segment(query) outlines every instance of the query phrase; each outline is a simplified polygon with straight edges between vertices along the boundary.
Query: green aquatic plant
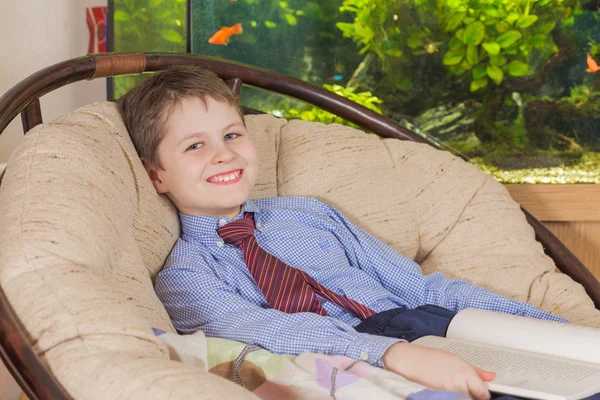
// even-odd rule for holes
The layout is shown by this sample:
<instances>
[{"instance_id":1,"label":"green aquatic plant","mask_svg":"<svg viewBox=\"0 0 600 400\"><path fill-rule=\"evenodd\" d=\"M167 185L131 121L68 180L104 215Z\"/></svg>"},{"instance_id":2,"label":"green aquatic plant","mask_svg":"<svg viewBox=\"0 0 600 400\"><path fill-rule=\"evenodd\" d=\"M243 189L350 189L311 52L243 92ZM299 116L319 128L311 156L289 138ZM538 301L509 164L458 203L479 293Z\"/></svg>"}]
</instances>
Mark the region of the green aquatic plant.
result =
<instances>
[{"instance_id":1,"label":"green aquatic plant","mask_svg":"<svg viewBox=\"0 0 600 400\"><path fill-rule=\"evenodd\" d=\"M398 42L400 30L397 28L392 30L388 23L388 17L393 8L389 6L389 2L384 0L344 0L340 9L341 12L350 12L356 14L353 23L338 22L336 25L344 34L344 36L351 38L361 46L359 53L373 52L383 59L387 56L396 57L403 55ZM397 16L393 19L397 21Z\"/></svg>"},{"instance_id":2,"label":"green aquatic plant","mask_svg":"<svg viewBox=\"0 0 600 400\"><path fill-rule=\"evenodd\" d=\"M327 124L334 123L351 126L357 128L358 126L333 114L313 106L308 106L300 109L292 108L286 109L278 114L288 119L301 119L309 121L315 121ZM381 114L382 112L379 105L383 102L368 91L356 93L352 90L339 85L334 85L324 84L324 88L367 108Z\"/></svg>"},{"instance_id":3,"label":"green aquatic plant","mask_svg":"<svg viewBox=\"0 0 600 400\"><path fill-rule=\"evenodd\" d=\"M115 46L120 51L169 51L185 50L186 0L120 0L115 2L114 18L115 24Z\"/></svg>"},{"instance_id":4,"label":"green aquatic plant","mask_svg":"<svg viewBox=\"0 0 600 400\"><path fill-rule=\"evenodd\" d=\"M557 21L565 14L564 0L493 1L449 0L439 18L446 23L443 30L453 35L448 44L448 49L443 56L443 64L449 67L451 72L458 75L471 71L470 91L477 91L492 83L498 86L502 84L506 76L520 77L532 74L537 66L531 56L534 49L545 49L547 54L559 52L551 34L557 25Z\"/></svg>"},{"instance_id":5,"label":"green aquatic plant","mask_svg":"<svg viewBox=\"0 0 600 400\"><path fill-rule=\"evenodd\" d=\"M515 91L523 95L536 92L547 82L556 67L574 56L574 47L564 32L573 28L574 18L582 12L576 0L344 0L339 11L354 14L352 23L338 23L337 27L359 46L359 53L366 55L361 68L365 74L373 64L381 65L386 74L379 83L381 88L370 88L377 93L392 87L398 100L390 101L382 95L389 107L407 109L414 115L445 101L463 101L472 99L480 102L479 112L474 121L474 132L482 144L508 141L504 130L499 128L497 121L505 106L505 99ZM427 88L428 98L424 99L416 87ZM548 140L546 146L558 145L560 140ZM427 77L422 71L428 71L438 79Z\"/></svg>"},{"instance_id":6,"label":"green aquatic plant","mask_svg":"<svg viewBox=\"0 0 600 400\"><path fill-rule=\"evenodd\" d=\"M346 37L352 38L360 47L359 53L373 52L384 61L391 57L401 57L404 53L403 49L408 48L413 56L418 56L441 52L442 62L453 74L460 75L470 72L470 90L474 92L492 84L501 85L505 76L520 77L532 74L536 67L531 57L533 49L546 49L546 53L555 53L559 50L551 34L555 29L567 10L573 10L566 0L440 0L421 1L398 0L391 2L387 0L344 0L339 11L353 13L355 17L352 23L340 22L336 24Z\"/></svg>"}]
</instances>

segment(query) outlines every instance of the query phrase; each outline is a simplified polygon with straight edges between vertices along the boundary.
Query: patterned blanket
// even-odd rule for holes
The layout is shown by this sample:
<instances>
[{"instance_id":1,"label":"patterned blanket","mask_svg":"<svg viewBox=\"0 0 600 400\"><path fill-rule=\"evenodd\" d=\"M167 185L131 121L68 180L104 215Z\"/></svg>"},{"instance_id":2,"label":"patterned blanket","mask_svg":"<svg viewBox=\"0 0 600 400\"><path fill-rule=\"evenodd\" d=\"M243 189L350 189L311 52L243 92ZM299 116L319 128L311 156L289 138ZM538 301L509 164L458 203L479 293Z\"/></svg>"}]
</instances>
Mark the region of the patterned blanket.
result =
<instances>
[{"instance_id":1,"label":"patterned blanket","mask_svg":"<svg viewBox=\"0 0 600 400\"><path fill-rule=\"evenodd\" d=\"M263 400L274 400L287 399L294 400L317 399L352 400L375 398L379 400L450 400L467 399L467 396L454 392L446 392L427 389L396 374L344 356L331 356L315 353L304 353L298 356L274 354L262 348L230 340L214 338L206 338L202 332L198 332L193 335L179 335L155 329L155 333L168 347L172 358L187 364L199 366L212 373L219 375L244 387Z\"/></svg>"}]
</instances>

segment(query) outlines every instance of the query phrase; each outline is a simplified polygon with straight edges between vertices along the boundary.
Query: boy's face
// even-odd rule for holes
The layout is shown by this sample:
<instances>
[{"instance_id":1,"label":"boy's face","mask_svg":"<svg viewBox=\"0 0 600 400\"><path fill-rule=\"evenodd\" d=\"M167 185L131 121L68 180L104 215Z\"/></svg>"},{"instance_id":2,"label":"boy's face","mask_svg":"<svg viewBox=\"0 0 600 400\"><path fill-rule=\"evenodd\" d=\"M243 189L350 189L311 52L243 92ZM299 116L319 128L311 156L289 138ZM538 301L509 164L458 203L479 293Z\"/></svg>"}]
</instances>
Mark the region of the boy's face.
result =
<instances>
[{"instance_id":1,"label":"boy's face","mask_svg":"<svg viewBox=\"0 0 600 400\"><path fill-rule=\"evenodd\" d=\"M181 213L194 215L235 217L240 211L240 207L248 198L257 178L258 170L258 162L255 147L245 128L241 119L235 108L226 103L207 98L206 105L197 97L190 97L182 100L172 111L165 124L166 133L158 148L158 155L163 168L146 166L157 192L167 194Z\"/></svg>"}]
</instances>

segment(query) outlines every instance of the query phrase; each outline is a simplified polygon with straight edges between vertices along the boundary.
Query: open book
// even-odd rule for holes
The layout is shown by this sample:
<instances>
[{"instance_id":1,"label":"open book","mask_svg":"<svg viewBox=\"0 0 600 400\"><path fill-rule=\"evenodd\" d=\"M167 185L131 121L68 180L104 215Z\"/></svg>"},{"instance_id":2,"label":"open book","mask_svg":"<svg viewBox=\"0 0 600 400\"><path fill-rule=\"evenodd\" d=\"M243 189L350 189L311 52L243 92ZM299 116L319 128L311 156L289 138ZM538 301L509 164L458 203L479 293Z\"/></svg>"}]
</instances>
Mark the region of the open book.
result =
<instances>
[{"instance_id":1,"label":"open book","mask_svg":"<svg viewBox=\"0 0 600 400\"><path fill-rule=\"evenodd\" d=\"M460 312L453 318L445 338L434 336L426 336L412 342L422 346L437 348L459 355L468 362L482 369L496 373L496 378L489 383L489 391L528 398L548 400L571 399L581 399L600 392L600 329L535 319L475 309L467 309Z\"/></svg>"}]
</instances>

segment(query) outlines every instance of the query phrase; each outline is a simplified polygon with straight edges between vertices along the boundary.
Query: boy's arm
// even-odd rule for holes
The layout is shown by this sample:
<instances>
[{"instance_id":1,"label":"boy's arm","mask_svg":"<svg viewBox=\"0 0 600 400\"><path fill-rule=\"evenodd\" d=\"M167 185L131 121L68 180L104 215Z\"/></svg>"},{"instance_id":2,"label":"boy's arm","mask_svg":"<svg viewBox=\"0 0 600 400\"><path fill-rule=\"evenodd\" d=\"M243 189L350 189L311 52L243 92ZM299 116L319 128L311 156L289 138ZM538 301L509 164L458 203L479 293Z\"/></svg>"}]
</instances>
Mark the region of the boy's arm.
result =
<instances>
[{"instance_id":1,"label":"boy's arm","mask_svg":"<svg viewBox=\"0 0 600 400\"><path fill-rule=\"evenodd\" d=\"M496 294L484 288L470 284L463 280L456 279L452 280L437 272L425 276L417 263L390 247L378 239L353 224L337 210L329 206L329 217L334 221L335 227L333 232L344 247L351 265L359 268L378 278L384 287L407 302L410 308L425 304L432 304L441 306L454 311L459 311L466 308L476 308L507 313L511 314L565 322L566 320L540 310L525 302L518 302Z\"/></svg>"},{"instance_id":2,"label":"boy's arm","mask_svg":"<svg viewBox=\"0 0 600 400\"><path fill-rule=\"evenodd\" d=\"M265 309L241 297L234 288L220 280L207 265L202 265L203 261L195 261L193 266L171 266L162 271L156 279L155 290L178 330L183 333L190 333L200 330L209 336L214 336L257 345L275 353L296 355L306 351L347 356L356 359L363 359L376 366L383 366L381 358L385 351L393 344L402 340L356 332L352 326L330 317L321 316L313 313L299 313L289 314L273 309Z\"/></svg>"}]
</instances>

